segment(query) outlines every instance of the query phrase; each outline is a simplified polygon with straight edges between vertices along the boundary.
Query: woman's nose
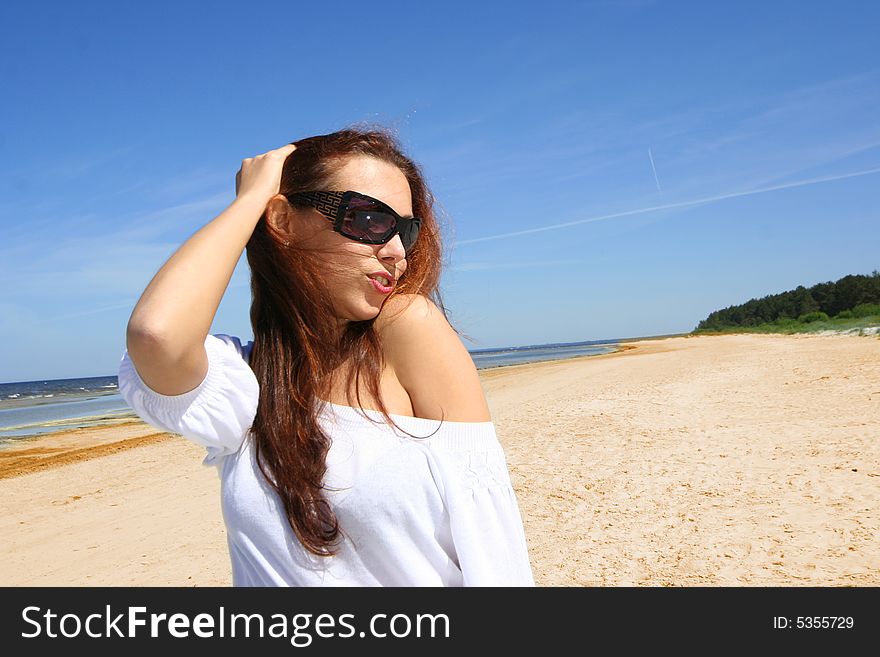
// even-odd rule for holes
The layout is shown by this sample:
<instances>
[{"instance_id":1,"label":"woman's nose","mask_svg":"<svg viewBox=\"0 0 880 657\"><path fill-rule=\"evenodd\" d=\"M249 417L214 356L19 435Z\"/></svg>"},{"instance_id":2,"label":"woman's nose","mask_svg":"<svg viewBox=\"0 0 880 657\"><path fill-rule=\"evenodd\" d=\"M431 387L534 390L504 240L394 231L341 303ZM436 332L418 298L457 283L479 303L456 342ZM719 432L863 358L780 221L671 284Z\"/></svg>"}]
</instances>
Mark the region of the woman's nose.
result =
<instances>
[{"instance_id":1,"label":"woman's nose","mask_svg":"<svg viewBox=\"0 0 880 657\"><path fill-rule=\"evenodd\" d=\"M379 251L378 256L382 259L386 259L395 262L405 259L406 253L399 234L393 237L390 241L382 245Z\"/></svg>"}]
</instances>

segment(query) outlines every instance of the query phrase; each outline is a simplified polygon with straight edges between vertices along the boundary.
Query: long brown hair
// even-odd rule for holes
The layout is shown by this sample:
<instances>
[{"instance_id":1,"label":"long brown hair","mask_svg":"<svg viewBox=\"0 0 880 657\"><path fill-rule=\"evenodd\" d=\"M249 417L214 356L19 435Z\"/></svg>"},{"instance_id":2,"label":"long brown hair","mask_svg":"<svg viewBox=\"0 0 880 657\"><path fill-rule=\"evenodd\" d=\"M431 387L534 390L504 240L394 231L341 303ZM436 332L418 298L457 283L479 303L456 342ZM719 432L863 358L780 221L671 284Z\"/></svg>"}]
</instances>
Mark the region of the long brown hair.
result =
<instances>
[{"instance_id":1,"label":"long brown hair","mask_svg":"<svg viewBox=\"0 0 880 657\"><path fill-rule=\"evenodd\" d=\"M293 242L287 245L283 236L263 214L247 245L247 258L252 274L251 321L255 338L249 362L260 385L259 403L252 430L259 467L282 500L290 526L305 548L320 557L334 554L341 527L322 491L330 440L318 424L316 403L327 390L328 375L343 363L351 363L346 390L353 384L361 410L359 379L363 375L367 389L390 424L394 424L385 407L379 388L384 359L374 320L348 321L341 335L328 290L307 282L322 280L320 258ZM397 166L409 182L414 216L422 218L418 239L407 256L407 266L392 295L417 294L430 298L446 315L439 290L442 254L441 239L433 198L418 165L404 155L396 137L386 129L375 127L353 127L296 141L296 150L285 160L279 193L331 189L334 174L349 156L368 155Z\"/></svg>"}]
</instances>

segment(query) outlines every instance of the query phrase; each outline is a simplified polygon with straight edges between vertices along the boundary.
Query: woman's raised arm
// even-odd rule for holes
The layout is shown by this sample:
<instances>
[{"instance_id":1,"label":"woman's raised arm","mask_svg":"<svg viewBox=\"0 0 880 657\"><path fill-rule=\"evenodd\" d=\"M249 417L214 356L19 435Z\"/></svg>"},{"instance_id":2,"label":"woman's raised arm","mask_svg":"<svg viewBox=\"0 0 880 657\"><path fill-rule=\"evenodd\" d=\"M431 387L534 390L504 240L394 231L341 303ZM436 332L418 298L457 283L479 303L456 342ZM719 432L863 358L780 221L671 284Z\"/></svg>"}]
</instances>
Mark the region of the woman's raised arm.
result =
<instances>
[{"instance_id":1,"label":"woman's raised arm","mask_svg":"<svg viewBox=\"0 0 880 657\"><path fill-rule=\"evenodd\" d=\"M236 177L236 199L219 215L189 238L158 271L141 296L132 313L127 326L127 347L129 355L143 381L153 390L164 395L178 395L197 387L206 376L208 364L204 344L218 307L228 285L237 262L269 200L278 193L283 163L296 147L290 144L244 161Z\"/></svg>"}]
</instances>

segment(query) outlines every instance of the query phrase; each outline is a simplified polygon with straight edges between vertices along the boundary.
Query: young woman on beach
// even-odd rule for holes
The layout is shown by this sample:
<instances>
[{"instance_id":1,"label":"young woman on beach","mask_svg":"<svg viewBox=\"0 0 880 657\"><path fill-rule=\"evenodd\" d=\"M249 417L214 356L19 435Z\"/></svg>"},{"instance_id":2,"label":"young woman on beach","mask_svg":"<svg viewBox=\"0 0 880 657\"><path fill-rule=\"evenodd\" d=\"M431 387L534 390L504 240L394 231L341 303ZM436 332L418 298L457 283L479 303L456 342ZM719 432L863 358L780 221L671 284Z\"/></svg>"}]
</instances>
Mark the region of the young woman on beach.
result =
<instances>
[{"instance_id":1,"label":"young woman on beach","mask_svg":"<svg viewBox=\"0 0 880 657\"><path fill-rule=\"evenodd\" d=\"M441 242L431 195L419 168L385 130L350 129L308 138L244 161L236 177L236 197L229 207L188 239L159 270L137 303L127 326L127 348L119 368L119 390L145 421L190 439L207 448L205 463L218 468L234 586L386 585L411 586L534 585L522 523L506 464L473 361L446 317L439 293ZM209 331L236 264L245 247L252 277L252 342Z\"/></svg>"}]
</instances>

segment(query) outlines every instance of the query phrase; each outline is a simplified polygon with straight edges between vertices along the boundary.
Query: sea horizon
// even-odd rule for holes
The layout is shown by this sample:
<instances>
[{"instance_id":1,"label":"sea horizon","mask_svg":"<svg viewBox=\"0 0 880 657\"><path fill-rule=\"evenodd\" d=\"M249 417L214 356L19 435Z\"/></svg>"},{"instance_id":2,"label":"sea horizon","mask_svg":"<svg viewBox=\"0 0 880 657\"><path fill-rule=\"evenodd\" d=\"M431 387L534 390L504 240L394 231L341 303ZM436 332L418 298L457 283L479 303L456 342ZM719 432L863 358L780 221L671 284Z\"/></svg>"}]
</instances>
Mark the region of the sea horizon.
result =
<instances>
[{"instance_id":1,"label":"sea horizon","mask_svg":"<svg viewBox=\"0 0 880 657\"><path fill-rule=\"evenodd\" d=\"M119 393L117 375L25 381L0 383L0 448L22 438L28 438L60 430L98 425L137 417ZM561 343L551 343L472 349L468 350L478 370L530 363L606 354L616 351L621 342L667 337L679 334L647 336Z\"/></svg>"}]
</instances>

